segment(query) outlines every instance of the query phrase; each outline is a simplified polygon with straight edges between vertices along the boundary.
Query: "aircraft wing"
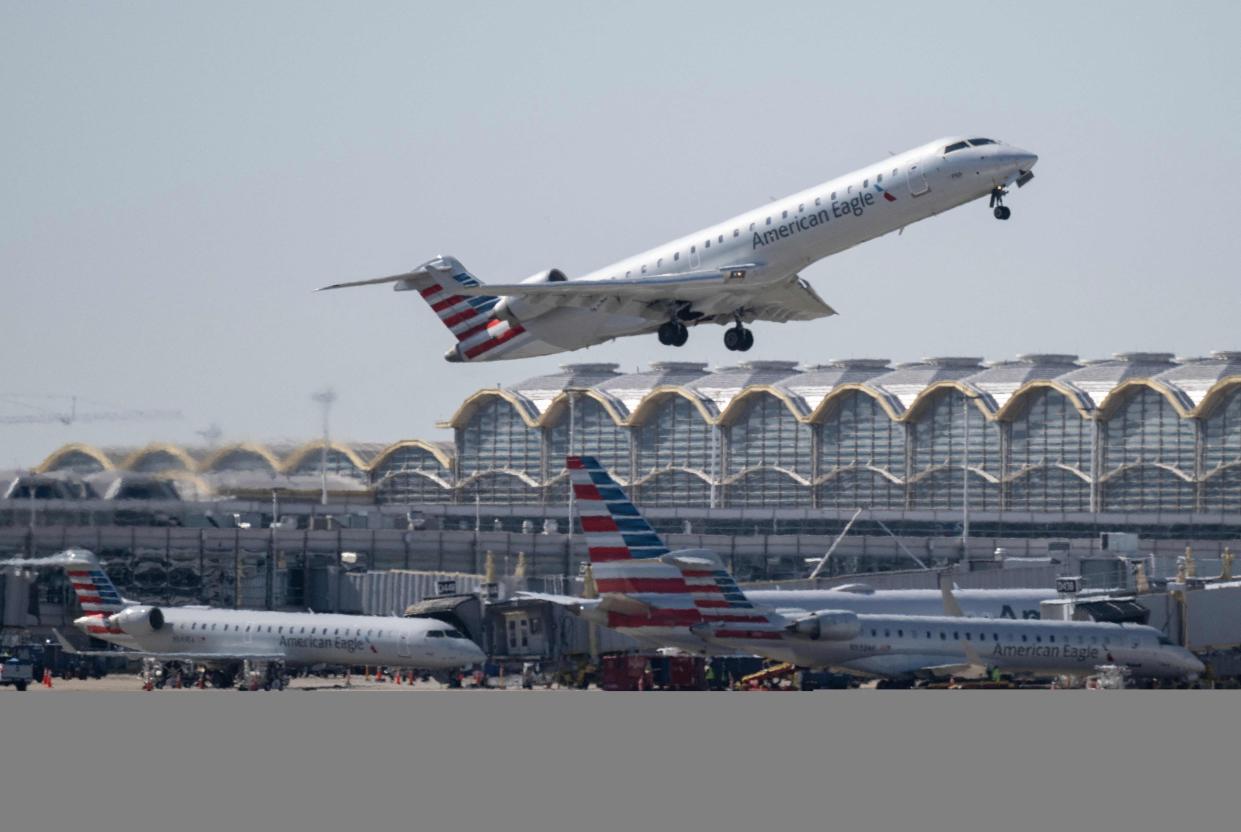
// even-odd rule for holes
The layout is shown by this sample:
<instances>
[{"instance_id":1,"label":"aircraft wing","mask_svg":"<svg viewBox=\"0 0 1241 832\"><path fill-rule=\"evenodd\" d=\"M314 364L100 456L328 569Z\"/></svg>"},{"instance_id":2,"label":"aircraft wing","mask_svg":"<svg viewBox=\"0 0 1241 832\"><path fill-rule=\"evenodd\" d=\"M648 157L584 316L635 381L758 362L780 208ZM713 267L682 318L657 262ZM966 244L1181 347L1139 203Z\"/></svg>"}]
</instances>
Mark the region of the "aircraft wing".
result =
<instances>
[{"instance_id":1,"label":"aircraft wing","mask_svg":"<svg viewBox=\"0 0 1241 832\"><path fill-rule=\"evenodd\" d=\"M666 308L668 304L689 303L706 318L725 315L731 319L733 310L744 309L746 320L805 321L836 314L805 281L794 275L779 281L747 281L749 272L762 266L754 262L715 269L667 275L654 275L610 280L566 281L529 284L492 284L454 288L458 295L484 295L520 298L533 306L557 307L574 306L610 311L626 306L648 307L653 321L667 318Z\"/></svg>"},{"instance_id":2,"label":"aircraft wing","mask_svg":"<svg viewBox=\"0 0 1241 832\"><path fill-rule=\"evenodd\" d=\"M81 650L72 645L58 629L53 631L63 649L68 653L85 656L101 656L113 658L153 658L165 661L193 661L202 662L240 660L263 661L282 661L288 659L285 653L237 652L164 652L148 651L128 648L120 650Z\"/></svg>"},{"instance_id":3,"label":"aircraft wing","mask_svg":"<svg viewBox=\"0 0 1241 832\"><path fill-rule=\"evenodd\" d=\"M575 614L589 613L594 610L640 616L649 616L653 610L652 606L642 601L621 594L605 593L599 598L590 599L581 597L524 591L520 591L515 595L520 598L545 601L569 608Z\"/></svg>"},{"instance_id":4,"label":"aircraft wing","mask_svg":"<svg viewBox=\"0 0 1241 832\"><path fill-rule=\"evenodd\" d=\"M543 601L567 607L576 614L585 609L596 607L600 604L599 599L590 599L581 597L526 591L519 591L515 594L517 598Z\"/></svg>"}]
</instances>

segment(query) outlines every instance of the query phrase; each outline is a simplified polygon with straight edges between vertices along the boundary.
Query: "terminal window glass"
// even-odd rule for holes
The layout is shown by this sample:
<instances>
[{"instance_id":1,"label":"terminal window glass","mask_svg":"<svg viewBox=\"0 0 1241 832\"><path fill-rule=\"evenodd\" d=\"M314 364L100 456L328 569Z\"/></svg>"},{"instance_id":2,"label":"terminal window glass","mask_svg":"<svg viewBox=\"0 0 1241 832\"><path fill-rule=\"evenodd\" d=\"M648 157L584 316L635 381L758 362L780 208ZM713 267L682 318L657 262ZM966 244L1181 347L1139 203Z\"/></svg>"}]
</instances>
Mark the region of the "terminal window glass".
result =
<instances>
[{"instance_id":1,"label":"terminal window glass","mask_svg":"<svg viewBox=\"0 0 1241 832\"><path fill-rule=\"evenodd\" d=\"M744 409L734 422L725 429L727 442L727 471L737 473L757 467L780 467L810 477L811 471L812 427L799 422L783 401L773 395L762 393L746 397Z\"/></svg>"},{"instance_id":2,"label":"terminal window glass","mask_svg":"<svg viewBox=\"0 0 1241 832\"><path fill-rule=\"evenodd\" d=\"M630 453L629 428L619 426L599 400L586 396L579 396L574 403L574 451L593 455L615 476L628 479L630 475ZM550 428L548 433L549 459L561 461L552 467L550 471L560 471L563 467L563 460L568 454L568 439L569 415L566 407L561 413L560 420Z\"/></svg>"},{"instance_id":3,"label":"terminal window glass","mask_svg":"<svg viewBox=\"0 0 1241 832\"><path fill-rule=\"evenodd\" d=\"M537 479L541 477L542 453L540 431L527 425L512 403L498 396L486 399L474 412L465 426L459 429L458 438L461 471L465 475L486 471L505 470L515 471Z\"/></svg>"},{"instance_id":4,"label":"terminal window glass","mask_svg":"<svg viewBox=\"0 0 1241 832\"><path fill-rule=\"evenodd\" d=\"M665 397L648 415L646 422L637 428L636 439L639 474L669 468L698 469L711 459L711 428L696 407L679 394Z\"/></svg>"}]
</instances>

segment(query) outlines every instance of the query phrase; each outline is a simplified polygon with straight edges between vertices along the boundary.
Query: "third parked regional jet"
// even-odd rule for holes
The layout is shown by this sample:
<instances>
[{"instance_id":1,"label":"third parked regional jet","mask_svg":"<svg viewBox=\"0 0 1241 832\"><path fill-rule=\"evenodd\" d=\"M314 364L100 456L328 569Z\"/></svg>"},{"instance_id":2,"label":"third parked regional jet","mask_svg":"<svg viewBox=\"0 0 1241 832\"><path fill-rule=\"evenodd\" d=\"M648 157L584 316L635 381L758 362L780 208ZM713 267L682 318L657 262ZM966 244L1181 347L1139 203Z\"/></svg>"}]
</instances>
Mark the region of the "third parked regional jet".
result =
<instances>
[{"instance_id":1,"label":"third parked regional jet","mask_svg":"<svg viewBox=\"0 0 1241 832\"><path fill-rule=\"evenodd\" d=\"M938 140L765 205L572 280L556 267L536 274L516 284L484 285L453 257L440 256L404 274L324 286L324 290L390 282L396 291L418 291L459 341L444 357L452 362L516 359L581 349L621 337L656 332L664 345L683 346L688 340L688 327L708 323L725 326L724 345L733 352L750 350L755 338L745 324L760 320L780 322L809 320L836 314L799 275L799 271L818 260L987 195L996 219L1007 220L1011 210L1002 203L1010 185L1022 186L1033 178L1034 154L993 139L952 137Z\"/></svg>"}]
</instances>

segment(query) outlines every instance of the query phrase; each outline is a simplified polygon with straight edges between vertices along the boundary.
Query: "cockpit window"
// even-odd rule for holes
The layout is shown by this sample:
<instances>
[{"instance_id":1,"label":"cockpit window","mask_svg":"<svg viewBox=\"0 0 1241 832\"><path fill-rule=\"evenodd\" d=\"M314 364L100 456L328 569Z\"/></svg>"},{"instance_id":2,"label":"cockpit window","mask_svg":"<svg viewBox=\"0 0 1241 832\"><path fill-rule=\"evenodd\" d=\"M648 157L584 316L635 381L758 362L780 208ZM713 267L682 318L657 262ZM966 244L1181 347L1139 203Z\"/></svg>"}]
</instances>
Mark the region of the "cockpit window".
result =
<instances>
[{"instance_id":1,"label":"cockpit window","mask_svg":"<svg viewBox=\"0 0 1241 832\"><path fill-rule=\"evenodd\" d=\"M432 630L427 633L427 637L434 638L445 638L445 632L441 630Z\"/></svg>"},{"instance_id":2,"label":"cockpit window","mask_svg":"<svg viewBox=\"0 0 1241 832\"><path fill-rule=\"evenodd\" d=\"M968 140L969 144L974 146L978 146L992 144L996 144L996 141L988 138L973 138Z\"/></svg>"},{"instance_id":3,"label":"cockpit window","mask_svg":"<svg viewBox=\"0 0 1241 832\"><path fill-rule=\"evenodd\" d=\"M1158 641L1160 645L1168 646L1172 646L1175 644L1170 638L1162 634L1158 637Z\"/></svg>"},{"instance_id":4,"label":"cockpit window","mask_svg":"<svg viewBox=\"0 0 1241 832\"><path fill-rule=\"evenodd\" d=\"M461 631L454 629L450 629L446 631L448 638L461 639L465 639L466 637Z\"/></svg>"},{"instance_id":5,"label":"cockpit window","mask_svg":"<svg viewBox=\"0 0 1241 832\"><path fill-rule=\"evenodd\" d=\"M952 144L946 147L944 153L947 154L963 149L969 148L969 143L965 141L961 141Z\"/></svg>"}]
</instances>

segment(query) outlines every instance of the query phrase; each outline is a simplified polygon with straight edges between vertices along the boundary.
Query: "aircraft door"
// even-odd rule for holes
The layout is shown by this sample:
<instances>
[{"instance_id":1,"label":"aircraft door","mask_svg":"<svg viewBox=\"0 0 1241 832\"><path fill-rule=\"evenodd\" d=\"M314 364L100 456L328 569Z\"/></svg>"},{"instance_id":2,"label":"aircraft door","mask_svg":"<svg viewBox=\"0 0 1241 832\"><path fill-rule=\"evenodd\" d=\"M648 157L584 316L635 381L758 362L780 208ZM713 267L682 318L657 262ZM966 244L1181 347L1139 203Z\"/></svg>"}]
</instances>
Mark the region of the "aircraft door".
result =
<instances>
[{"instance_id":1,"label":"aircraft door","mask_svg":"<svg viewBox=\"0 0 1241 832\"><path fill-rule=\"evenodd\" d=\"M923 195L930 191L930 185L920 163L915 163L910 165L906 172L907 182L911 196L916 197Z\"/></svg>"},{"instance_id":2,"label":"aircraft door","mask_svg":"<svg viewBox=\"0 0 1241 832\"><path fill-rule=\"evenodd\" d=\"M697 245L691 245L689 257L690 268L698 268L701 264L701 256L697 249Z\"/></svg>"},{"instance_id":3,"label":"aircraft door","mask_svg":"<svg viewBox=\"0 0 1241 832\"><path fill-rule=\"evenodd\" d=\"M411 656L408 634L402 632L399 637L399 641L398 656L404 658L410 658Z\"/></svg>"}]
</instances>

